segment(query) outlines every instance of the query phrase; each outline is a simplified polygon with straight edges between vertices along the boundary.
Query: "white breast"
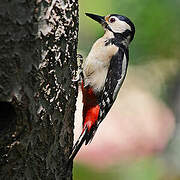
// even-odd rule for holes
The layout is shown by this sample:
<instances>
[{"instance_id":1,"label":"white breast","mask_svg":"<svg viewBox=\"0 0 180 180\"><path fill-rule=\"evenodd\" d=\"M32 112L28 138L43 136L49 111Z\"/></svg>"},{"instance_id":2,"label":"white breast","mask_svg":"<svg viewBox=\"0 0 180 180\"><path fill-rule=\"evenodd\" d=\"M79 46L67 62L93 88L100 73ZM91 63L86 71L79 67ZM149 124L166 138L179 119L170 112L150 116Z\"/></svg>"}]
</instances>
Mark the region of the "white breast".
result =
<instances>
[{"instance_id":1,"label":"white breast","mask_svg":"<svg viewBox=\"0 0 180 180\"><path fill-rule=\"evenodd\" d=\"M91 65L89 64L86 66L85 67L83 73L84 71L84 74L85 86L90 85L94 90L96 92L100 91L103 87L105 82L105 78L106 78L109 66L109 65L108 63L105 67L104 65L105 64L98 60L96 60L96 63L92 63Z\"/></svg>"},{"instance_id":2,"label":"white breast","mask_svg":"<svg viewBox=\"0 0 180 180\"><path fill-rule=\"evenodd\" d=\"M94 91L99 91L103 88L107 74L111 58L112 58L112 56L116 54L119 48L114 45L105 46L105 41L107 40L107 36L103 36L103 37L97 40L94 44L84 64L83 71L85 82L85 86L89 85L93 87Z\"/></svg>"}]
</instances>

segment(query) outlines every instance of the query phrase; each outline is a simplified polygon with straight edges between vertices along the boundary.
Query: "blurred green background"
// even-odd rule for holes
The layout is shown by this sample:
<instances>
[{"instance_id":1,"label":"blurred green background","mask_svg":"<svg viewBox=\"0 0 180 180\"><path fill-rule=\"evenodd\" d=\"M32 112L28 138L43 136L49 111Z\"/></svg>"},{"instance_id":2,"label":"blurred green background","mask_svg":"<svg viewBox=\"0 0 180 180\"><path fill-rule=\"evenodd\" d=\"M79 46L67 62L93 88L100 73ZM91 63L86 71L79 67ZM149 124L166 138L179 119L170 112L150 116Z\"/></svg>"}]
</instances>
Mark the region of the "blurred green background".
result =
<instances>
[{"instance_id":1,"label":"blurred green background","mask_svg":"<svg viewBox=\"0 0 180 180\"><path fill-rule=\"evenodd\" d=\"M180 39L180 0L124 0L79 0L80 20L79 41L78 50L85 58L95 40L103 35L103 30L99 24L86 17L84 13L87 12L101 15L105 15L113 13L124 15L128 17L134 22L136 29L135 38L130 46L130 67L131 69L135 68L140 69L139 73L142 77L147 77L143 81L148 84L150 80L151 84L148 89L156 99L161 101L173 112L176 122L175 130L166 147L158 154L153 154L141 157L133 161L121 162L115 164L109 167L101 169L85 164L81 164L78 160L74 166L74 180L120 180L118 179L127 180L180 180L180 128L179 124L180 116ZM149 75L145 74L149 71Z\"/></svg>"}]
</instances>

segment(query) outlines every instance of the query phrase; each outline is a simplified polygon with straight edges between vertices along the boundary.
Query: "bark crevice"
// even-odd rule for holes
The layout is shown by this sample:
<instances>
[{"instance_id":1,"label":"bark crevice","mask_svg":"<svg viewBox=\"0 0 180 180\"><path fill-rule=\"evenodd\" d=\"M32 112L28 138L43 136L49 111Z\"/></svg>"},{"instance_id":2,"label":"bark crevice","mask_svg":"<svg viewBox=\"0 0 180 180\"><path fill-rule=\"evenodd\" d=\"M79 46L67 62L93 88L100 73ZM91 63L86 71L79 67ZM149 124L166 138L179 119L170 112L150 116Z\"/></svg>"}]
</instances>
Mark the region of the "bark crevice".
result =
<instances>
[{"instance_id":1,"label":"bark crevice","mask_svg":"<svg viewBox=\"0 0 180 180\"><path fill-rule=\"evenodd\" d=\"M0 179L41 179L45 180L58 179L72 179L72 169L66 169L66 164L73 142L73 124L77 92L77 84L72 82L72 78L77 68L76 60L77 52L78 30L78 0L56 1L28 1L24 0L10 1L5 0L0 3L0 66Z\"/></svg>"}]
</instances>

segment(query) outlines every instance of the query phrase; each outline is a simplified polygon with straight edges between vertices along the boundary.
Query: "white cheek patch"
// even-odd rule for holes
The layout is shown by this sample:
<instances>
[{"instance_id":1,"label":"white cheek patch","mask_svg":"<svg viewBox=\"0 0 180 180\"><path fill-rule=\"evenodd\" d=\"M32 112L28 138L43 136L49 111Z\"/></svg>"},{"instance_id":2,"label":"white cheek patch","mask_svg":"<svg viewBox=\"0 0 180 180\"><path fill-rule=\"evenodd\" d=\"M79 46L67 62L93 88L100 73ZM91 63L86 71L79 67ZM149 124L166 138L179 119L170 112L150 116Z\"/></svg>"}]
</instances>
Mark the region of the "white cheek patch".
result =
<instances>
[{"instance_id":1,"label":"white cheek patch","mask_svg":"<svg viewBox=\"0 0 180 180\"><path fill-rule=\"evenodd\" d=\"M131 27L124 21L120 21L119 19L117 20L116 18L116 22L115 22L111 24L110 23L111 29L114 31L112 32L120 33L125 32L123 31L130 30L131 32Z\"/></svg>"}]
</instances>

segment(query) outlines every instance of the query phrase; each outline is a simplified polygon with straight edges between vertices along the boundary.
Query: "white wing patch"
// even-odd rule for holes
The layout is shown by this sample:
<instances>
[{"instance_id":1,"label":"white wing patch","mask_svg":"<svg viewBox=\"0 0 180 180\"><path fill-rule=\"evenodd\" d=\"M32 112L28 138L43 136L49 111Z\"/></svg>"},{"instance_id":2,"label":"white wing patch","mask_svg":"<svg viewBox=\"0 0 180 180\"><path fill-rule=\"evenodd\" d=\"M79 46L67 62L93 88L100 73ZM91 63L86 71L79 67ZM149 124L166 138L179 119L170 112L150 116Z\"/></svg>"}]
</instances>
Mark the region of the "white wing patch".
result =
<instances>
[{"instance_id":1,"label":"white wing patch","mask_svg":"<svg viewBox=\"0 0 180 180\"><path fill-rule=\"evenodd\" d=\"M114 91L113 96L113 100L115 100L115 98L116 98L120 88L122 84L126 73L127 67L127 59L125 53L124 55L122 65L122 71L121 78L119 79Z\"/></svg>"}]
</instances>

